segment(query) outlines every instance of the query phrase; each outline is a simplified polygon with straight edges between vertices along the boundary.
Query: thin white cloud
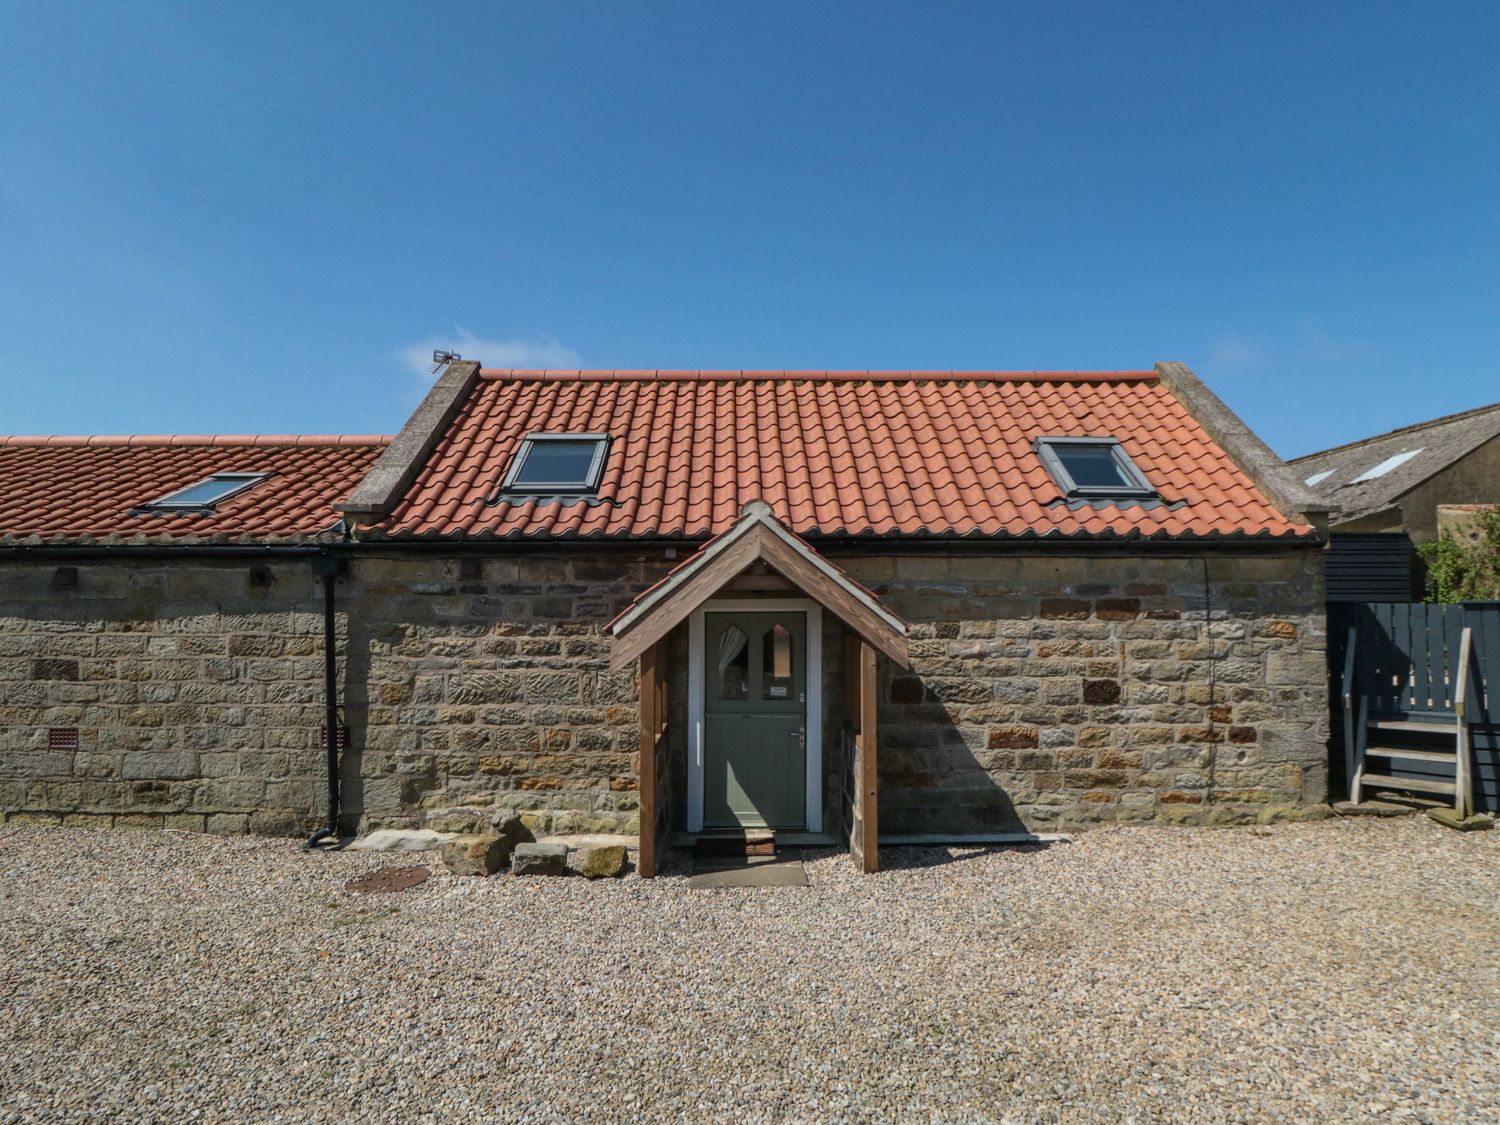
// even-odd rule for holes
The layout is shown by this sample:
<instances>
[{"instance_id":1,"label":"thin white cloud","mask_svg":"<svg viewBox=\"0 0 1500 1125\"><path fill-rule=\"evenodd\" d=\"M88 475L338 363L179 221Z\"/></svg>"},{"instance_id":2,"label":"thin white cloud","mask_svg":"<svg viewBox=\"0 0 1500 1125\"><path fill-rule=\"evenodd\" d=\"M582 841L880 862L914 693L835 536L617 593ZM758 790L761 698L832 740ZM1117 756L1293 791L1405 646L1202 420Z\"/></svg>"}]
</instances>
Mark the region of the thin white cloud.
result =
<instances>
[{"instance_id":1,"label":"thin white cloud","mask_svg":"<svg viewBox=\"0 0 1500 1125\"><path fill-rule=\"evenodd\" d=\"M1368 343L1352 339L1334 337L1328 333L1310 316L1304 316L1299 323L1296 348L1299 359L1321 363L1336 363L1355 362L1371 358L1376 350Z\"/></svg>"},{"instance_id":2,"label":"thin white cloud","mask_svg":"<svg viewBox=\"0 0 1500 1125\"><path fill-rule=\"evenodd\" d=\"M1254 363L1263 358L1261 350L1244 337L1232 332L1220 335L1210 346L1209 358L1213 370L1228 370Z\"/></svg>"},{"instance_id":3,"label":"thin white cloud","mask_svg":"<svg viewBox=\"0 0 1500 1125\"><path fill-rule=\"evenodd\" d=\"M403 366L424 379L431 379L433 351L440 349L456 352L466 360L476 360L486 367L573 369L583 366L579 354L552 337L495 339L481 337L460 326L456 326L449 335L435 335L401 349L398 354Z\"/></svg>"}]
</instances>

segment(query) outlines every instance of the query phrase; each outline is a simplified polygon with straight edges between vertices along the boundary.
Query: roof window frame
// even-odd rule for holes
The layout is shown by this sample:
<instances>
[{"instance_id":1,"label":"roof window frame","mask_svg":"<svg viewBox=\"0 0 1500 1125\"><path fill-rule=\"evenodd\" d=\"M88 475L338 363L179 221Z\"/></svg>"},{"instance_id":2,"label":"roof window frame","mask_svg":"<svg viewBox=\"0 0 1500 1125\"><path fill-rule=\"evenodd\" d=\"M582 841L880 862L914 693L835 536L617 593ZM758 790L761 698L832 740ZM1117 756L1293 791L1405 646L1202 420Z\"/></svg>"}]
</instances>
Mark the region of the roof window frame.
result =
<instances>
[{"instance_id":1,"label":"roof window frame","mask_svg":"<svg viewBox=\"0 0 1500 1125\"><path fill-rule=\"evenodd\" d=\"M507 496L586 496L597 495L611 443L611 435L597 432L581 433L539 431L526 434L519 445L501 482L500 493ZM518 483L533 449L540 444L579 443L595 442L594 454L583 480Z\"/></svg>"},{"instance_id":2,"label":"roof window frame","mask_svg":"<svg viewBox=\"0 0 1500 1125\"><path fill-rule=\"evenodd\" d=\"M1043 465L1068 498L1087 499L1121 499L1138 500L1159 499L1161 495L1126 451L1119 439L1112 437L1045 436L1034 439L1033 446ZM1127 484L1104 486L1078 485L1056 450L1068 446L1091 446L1109 448L1116 467Z\"/></svg>"},{"instance_id":3,"label":"roof window frame","mask_svg":"<svg viewBox=\"0 0 1500 1125\"><path fill-rule=\"evenodd\" d=\"M244 492L270 478L273 474L268 471L250 472L213 472L189 484L180 487L139 507L142 511L167 514L182 512L194 513L215 511L218 505ZM236 486L208 500L192 500L178 501L173 498L216 481L235 482Z\"/></svg>"}]
</instances>

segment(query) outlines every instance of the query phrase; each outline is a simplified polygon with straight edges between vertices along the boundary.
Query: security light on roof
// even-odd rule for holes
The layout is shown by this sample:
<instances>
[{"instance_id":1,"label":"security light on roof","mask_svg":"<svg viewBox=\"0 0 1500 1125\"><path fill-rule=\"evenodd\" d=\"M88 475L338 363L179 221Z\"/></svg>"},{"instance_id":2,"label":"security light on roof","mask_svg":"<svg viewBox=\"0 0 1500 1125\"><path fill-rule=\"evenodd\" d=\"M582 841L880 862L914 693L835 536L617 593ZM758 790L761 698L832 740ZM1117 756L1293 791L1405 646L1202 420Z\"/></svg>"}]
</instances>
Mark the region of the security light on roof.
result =
<instances>
[{"instance_id":1,"label":"security light on roof","mask_svg":"<svg viewBox=\"0 0 1500 1125\"><path fill-rule=\"evenodd\" d=\"M142 506L147 510L160 512L212 510L218 503L250 488L267 478L271 474L263 472L232 472L228 473L217 473L186 487L165 495Z\"/></svg>"}]
</instances>

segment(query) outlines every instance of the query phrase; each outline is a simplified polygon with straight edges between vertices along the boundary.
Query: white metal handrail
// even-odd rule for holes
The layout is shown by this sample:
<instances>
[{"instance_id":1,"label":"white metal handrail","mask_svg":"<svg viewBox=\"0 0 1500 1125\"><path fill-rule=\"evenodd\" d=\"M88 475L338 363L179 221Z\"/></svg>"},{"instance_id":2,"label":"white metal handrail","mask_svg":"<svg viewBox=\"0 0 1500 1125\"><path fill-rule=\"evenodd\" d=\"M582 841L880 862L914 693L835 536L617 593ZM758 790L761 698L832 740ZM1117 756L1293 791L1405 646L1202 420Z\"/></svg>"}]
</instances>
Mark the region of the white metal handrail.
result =
<instances>
[{"instance_id":1,"label":"white metal handrail","mask_svg":"<svg viewBox=\"0 0 1500 1125\"><path fill-rule=\"evenodd\" d=\"M1469 816L1472 810L1472 799L1469 760L1469 732L1465 714L1471 655L1471 628L1467 627L1462 630L1454 699L1456 730L1456 745L1455 810L1460 818Z\"/></svg>"}]
</instances>

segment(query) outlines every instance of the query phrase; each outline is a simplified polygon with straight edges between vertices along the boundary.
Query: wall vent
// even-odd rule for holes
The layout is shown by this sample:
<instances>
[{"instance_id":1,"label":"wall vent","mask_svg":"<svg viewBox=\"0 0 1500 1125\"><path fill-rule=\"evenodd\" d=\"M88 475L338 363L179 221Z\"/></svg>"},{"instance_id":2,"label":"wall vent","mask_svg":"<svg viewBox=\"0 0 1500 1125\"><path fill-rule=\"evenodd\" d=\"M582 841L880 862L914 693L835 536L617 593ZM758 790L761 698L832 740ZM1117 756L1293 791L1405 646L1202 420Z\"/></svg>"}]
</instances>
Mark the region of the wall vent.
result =
<instances>
[{"instance_id":1,"label":"wall vent","mask_svg":"<svg viewBox=\"0 0 1500 1125\"><path fill-rule=\"evenodd\" d=\"M80 742L79 730L75 727L55 728L48 728L48 748L52 750L79 750Z\"/></svg>"}]
</instances>

